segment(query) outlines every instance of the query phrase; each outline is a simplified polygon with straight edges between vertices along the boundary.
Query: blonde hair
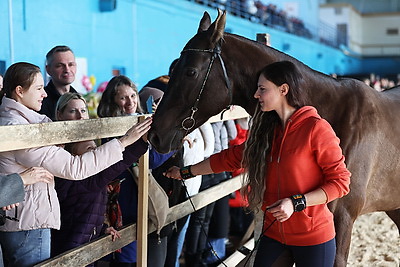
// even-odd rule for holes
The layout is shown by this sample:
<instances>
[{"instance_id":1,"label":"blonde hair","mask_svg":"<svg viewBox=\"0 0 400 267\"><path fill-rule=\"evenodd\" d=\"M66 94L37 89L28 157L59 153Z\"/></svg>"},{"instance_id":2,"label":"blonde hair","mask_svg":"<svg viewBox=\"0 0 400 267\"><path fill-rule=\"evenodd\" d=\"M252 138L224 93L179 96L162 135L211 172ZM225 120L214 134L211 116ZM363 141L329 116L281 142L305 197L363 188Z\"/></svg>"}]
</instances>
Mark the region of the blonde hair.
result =
<instances>
[{"instance_id":1,"label":"blonde hair","mask_svg":"<svg viewBox=\"0 0 400 267\"><path fill-rule=\"evenodd\" d=\"M87 103L83 96L81 94L77 93L68 92L64 94L58 99L55 110L55 116L56 120L59 120L58 115L60 113L64 112L65 109L70 101L75 99L78 100L82 100L85 104L87 110Z\"/></svg>"}]
</instances>

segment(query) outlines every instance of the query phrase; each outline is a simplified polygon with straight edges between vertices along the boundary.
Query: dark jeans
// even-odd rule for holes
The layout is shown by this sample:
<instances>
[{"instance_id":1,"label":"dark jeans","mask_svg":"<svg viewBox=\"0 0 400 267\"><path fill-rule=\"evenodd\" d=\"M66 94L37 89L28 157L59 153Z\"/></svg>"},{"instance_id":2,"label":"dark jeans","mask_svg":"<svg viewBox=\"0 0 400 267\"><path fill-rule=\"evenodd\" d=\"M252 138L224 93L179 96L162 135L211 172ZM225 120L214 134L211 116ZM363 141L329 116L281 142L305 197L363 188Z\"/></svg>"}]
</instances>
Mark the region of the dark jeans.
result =
<instances>
[{"instance_id":1,"label":"dark jeans","mask_svg":"<svg viewBox=\"0 0 400 267\"><path fill-rule=\"evenodd\" d=\"M175 267L176 265L176 260L181 255L177 255L178 249L177 250L178 245L178 241L179 235L182 230L183 227L188 219L188 216L186 216L182 218L178 220L177 220L176 224L177 228L173 230L171 234L168 239L167 250L167 254L165 263L165 267Z\"/></svg>"},{"instance_id":2,"label":"dark jeans","mask_svg":"<svg viewBox=\"0 0 400 267\"><path fill-rule=\"evenodd\" d=\"M285 245L273 239L263 236L260 241L256 256L255 258L254 267L292 267L295 262L296 267L328 267L333 266L336 252L336 243L334 239L322 244L310 246L293 246Z\"/></svg>"},{"instance_id":3,"label":"dark jeans","mask_svg":"<svg viewBox=\"0 0 400 267\"><path fill-rule=\"evenodd\" d=\"M148 266L157 267L164 267L166 259L167 253L167 251L168 237L166 236L159 239L157 238L159 237L154 237L148 238L148 253L147 262Z\"/></svg>"},{"instance_id":4,"label":"dark jeans","mask_svg":"<svg viewBox=\"0 0 400 267\"><path fill-rule=\"evenodd\" d=\"M206 247L207 238L209 230L210 221L213 211L215 203L214 202L193 213L192 213L189 224L186 234L185 242L186 254L190 255L199 254L203 253Z\"/></svg>"}]
</instances>

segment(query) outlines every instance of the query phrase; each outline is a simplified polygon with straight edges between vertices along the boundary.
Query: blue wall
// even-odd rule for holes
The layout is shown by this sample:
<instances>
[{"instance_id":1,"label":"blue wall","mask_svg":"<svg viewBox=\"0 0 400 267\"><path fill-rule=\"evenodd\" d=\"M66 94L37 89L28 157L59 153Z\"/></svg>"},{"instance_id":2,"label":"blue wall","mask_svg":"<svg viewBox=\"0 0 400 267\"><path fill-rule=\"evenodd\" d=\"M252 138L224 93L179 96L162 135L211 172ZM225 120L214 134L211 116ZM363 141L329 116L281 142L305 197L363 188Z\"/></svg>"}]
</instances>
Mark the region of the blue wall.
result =
<instances>
[{"instance_id":1,"label":"blue wall","mask_svg":"<svg viewBox=\"0 0 400 267\"><path fill-rule=\"evenodd\" d=\"M94 75L97 79L97 84L109 80L112 76L112 70L116 68L125 68L125 74L134 80L141 87L149 80L167 73L170 62L179 56L180 51L189 39L196 33L200 19L204 11L208 11L214 20L218 11L184 0L117 0L117 9L110 12L99 12L99 0L70 0L66 1L44 0L12 0L14 62L27 61L36 64L44 70L44 61L45 55L54 45L63 44L70 46L74 51L77 57L87 57L88 69L88 75ZM226 27L228 31L250 38L255 39L257 33L270 33L272 46L295 57L316 70L329 74L334 73L341 75L360 72L362 64L360 59L348 57L338 50L298 37L274 30L228 14ZM8 1L2 0L0 4L0 59L6 62L7 68L11 63L9 32Z\"/></svg>"}]
</instances>

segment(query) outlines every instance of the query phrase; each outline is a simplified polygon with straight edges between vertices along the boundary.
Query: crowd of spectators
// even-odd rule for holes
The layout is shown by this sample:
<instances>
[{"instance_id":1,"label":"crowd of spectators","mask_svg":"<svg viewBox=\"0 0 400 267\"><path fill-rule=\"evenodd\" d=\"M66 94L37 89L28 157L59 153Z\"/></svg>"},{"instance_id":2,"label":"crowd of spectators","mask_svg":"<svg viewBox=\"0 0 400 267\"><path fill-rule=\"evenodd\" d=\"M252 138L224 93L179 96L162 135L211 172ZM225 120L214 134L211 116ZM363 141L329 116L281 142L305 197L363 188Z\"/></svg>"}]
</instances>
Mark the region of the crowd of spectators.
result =
<instances>
[{"instance_id":1,"label":"crowd of spectators","mask_svg":"<svg viewBox=\"0 0 400 267\"><path fill-rule=\"evenodd\" d=\"M392 75L387 77L382 77L373 73L372 73L368 75L355 75L351 76L351 77L356 79L362 81L369 86L379 92L395 87L400 85L400 74L397 74L397 76ZM337 74L334 73L330 75L335 78L338 78Z\"/></svg>"},{"instance_id":2,"label":"crowd of spectators","mask_svg":"<svg viewBox=\"0 0 400 267\"><path fill-rule=\"evenodd\" d=\"M363 79L364 83L365 83L373 88L378 91L383 91L396 86L400 85L400 75L397 75L396 81L393 79L385 77L381 77L372 73L370 76Z\"/></svg>"},{"instance_id":3,"label":"crowd of spectators","mask_svg":"<svg viewBox=\"0 0 400 267\"><path fill-rule=\"evenodd\" d=\"M261 1L257 0L189 0L212 7L224 10L235 16L240 16L256 23L260 23L272 28L273 28L307 38L312 38L312 34L305 26L304 22L299 18L288 15L286 11L279 8L274 4L265 4Z\"/></svg>"}]
</instances>

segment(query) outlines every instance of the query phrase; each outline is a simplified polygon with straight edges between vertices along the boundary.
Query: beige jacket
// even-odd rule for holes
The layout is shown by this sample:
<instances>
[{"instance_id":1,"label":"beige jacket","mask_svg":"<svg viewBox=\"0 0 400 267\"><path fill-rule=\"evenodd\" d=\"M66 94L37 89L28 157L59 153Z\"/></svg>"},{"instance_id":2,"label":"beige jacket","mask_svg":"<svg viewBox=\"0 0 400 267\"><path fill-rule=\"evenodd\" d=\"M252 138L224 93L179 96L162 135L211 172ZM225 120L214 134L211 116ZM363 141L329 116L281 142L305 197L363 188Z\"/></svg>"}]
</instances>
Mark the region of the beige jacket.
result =
<instances>
[{"instance_id":1,"label":"beige jacket","mask_svg":"<svg viewBox=\"0 0 400 267\"><path fill-rule=\"evenodd\" d=\"M0 173L8 174L13 173L18 173L34 166L41 166L47 169L54 175L58 177L74 180L80 180L91 176L103 170L122 159L122 153L124 149L120 142L115 139L91 151L79 156L73 156L62 148L55 146L50 146L12 151L0 152ZM48 184L44 183L37 183L33 185L25 186L25 194L24 201L19 204L17 211L17 217L20 222L6 220L6 224L0 227L0 231L16 231L49 228L60 229L60 211L58 199L53 183ZM47 116L40 114L9 98L4 97L0 106L0 125L10 125L52 122ZM8 216L14 217L15 210L7 211Z\"/></svg>"}]
</instances>

